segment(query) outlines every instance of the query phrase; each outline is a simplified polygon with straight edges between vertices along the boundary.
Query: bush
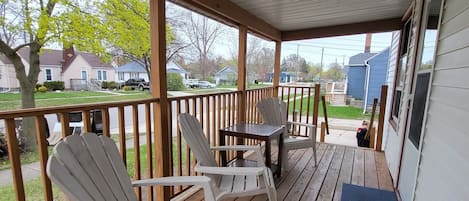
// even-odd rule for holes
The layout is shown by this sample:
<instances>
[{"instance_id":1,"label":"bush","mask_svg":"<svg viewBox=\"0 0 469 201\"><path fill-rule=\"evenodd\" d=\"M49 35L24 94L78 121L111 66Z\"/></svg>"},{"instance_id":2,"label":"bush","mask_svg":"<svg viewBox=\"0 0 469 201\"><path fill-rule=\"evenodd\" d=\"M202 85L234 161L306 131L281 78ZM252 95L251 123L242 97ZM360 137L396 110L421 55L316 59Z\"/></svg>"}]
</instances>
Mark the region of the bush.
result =
<instances>
[{"instance_id":1,"label":"bush","mask_svg":"<svg viewBox=\"0 0 469 201\"><path fill-rule=\"evenodd\" d=\"M131 91L132 89L132 87L130 86L124 86L123 89L125 91Z\"/></svg>"},{"instance_id":2,"label":"bush","mask_svg":"<svg viewBox=\"0 0 469 201\"><path fill-rule=\"evenodd\" d=\"M7 154L7 143L5 137L5 136L1 131L0 134L0 158L4 158L3 157L7 156L8 152Z\"/></svg>"},{"instance_id":3,"label":"bush","mask_svg":"<svg viewBox=\"0 0 469 201\"><path fill-rule=\"evenodd\" d=\"M119 86L118 85L116 82L112 81L106 82L108 81L103 81L101 84L102 89L115 89Z\"/></svg>"},{"instance_id":4,"label":"bush","mask_svg":"<svg viewBox=\"0 0 469 201\"><path fill-rule=\"evenodd\" d=\"M48 88L44 86L42 86L38 88L37 91L40 92L44 93L48 91Z\"/></svg>"},{"instance_id":5,"label":"bush","mask_svg":"<svg viewBox=\"0 0 469 201\"><path fill-rule=\"evenodd\" d=\"M63 90L65 89L64 84L64 82L62 81L46 81L48 82L44 82L43 85L44 86L48 89L53 91L58 90Z\"/></svg>"},{"instance_id":6,"label":"bush","mask_svg":"<svg viewBox=\"0 0 469 201\"><path fill-rule=\"evenodd\" d=\"M180 91L185 89L185 86L183 82L183 79L179 74L175 73L168 73L167 76L167 90L172 91Z\"/></svg>"}]
</instances>

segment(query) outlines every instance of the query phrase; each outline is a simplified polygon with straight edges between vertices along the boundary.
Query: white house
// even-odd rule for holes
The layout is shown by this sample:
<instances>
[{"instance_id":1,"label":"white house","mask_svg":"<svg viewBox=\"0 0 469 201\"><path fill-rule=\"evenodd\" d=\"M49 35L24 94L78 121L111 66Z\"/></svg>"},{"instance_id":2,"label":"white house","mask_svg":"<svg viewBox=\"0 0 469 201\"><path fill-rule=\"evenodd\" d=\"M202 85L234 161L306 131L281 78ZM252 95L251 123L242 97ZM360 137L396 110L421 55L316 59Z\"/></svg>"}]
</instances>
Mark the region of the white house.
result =
<instances>
[{"instance_id":1,"label":"white house","mask_svg":"<svg viewBox=\"0 0 469 201\"><path fill-rule=\"evenodd\" d=\"M117 77L116 81L123 82L131 78L142 78L146 80L146 81L150 81L149 80L148 74L145 68L142 64L138 62L133 61L117 68L116 67ZM183 79L186 79L188 75L187 71L184 69L178 64L172 61L169 61L166 66L167 68L167 73L176 73L180 74Z\"/></svg>"}]
</instances>

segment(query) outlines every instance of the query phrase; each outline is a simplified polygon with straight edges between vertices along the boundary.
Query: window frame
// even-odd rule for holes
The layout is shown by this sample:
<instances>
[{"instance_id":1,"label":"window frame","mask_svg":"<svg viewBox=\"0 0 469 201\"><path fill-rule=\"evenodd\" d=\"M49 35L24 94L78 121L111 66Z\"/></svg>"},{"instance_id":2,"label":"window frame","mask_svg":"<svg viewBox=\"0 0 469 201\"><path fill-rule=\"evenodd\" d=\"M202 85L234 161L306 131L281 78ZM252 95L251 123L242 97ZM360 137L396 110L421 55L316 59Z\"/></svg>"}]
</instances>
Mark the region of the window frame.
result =
<instances>
[{"instance_id":1,"label":"window frame","mask_svg":"<svg viewBox=\"0 0 469 201\"><path fill-rule=\"evenodd\" d=\"M394 77L394 81L393 85L394 85L392 93L392 97L390 115L389 121L391 126L395 130L397 130L398 121L400 117L402 101L404 89L403 82L405 82L405 72L407 71L409 51L409 46L411 42L411 36L413 25L412 18L411 14L403 19L404 23L402 28L400 31L400 35L398 51L396 69ZM397 113L398 113L398 116L394 116L396 107L395 109L397 91L400 91L399 106ZM409 25L406 39L404 38L405 34L405 30ZM401 64L404 57L406 59L405 66ZM399 80L400 78L401 72L404 73L403 80ZM403 52L404 42L407 43L405 48L406 52ZM399 82L402 86L398 86L398 80Z\"/></svg>"},{"instance_id":2,"label":"window frame","mask_svg":"<svg viewBox=\"0 0 469 201\"><path fill-rule=\"evenodd\" d=\"M44 71L44 80L47 81L53 81L53 72L52 68L45 68ZM48 70L50 73L50 79L48 79L48 72L47 74Z\"/></svg>"}]
</instances>

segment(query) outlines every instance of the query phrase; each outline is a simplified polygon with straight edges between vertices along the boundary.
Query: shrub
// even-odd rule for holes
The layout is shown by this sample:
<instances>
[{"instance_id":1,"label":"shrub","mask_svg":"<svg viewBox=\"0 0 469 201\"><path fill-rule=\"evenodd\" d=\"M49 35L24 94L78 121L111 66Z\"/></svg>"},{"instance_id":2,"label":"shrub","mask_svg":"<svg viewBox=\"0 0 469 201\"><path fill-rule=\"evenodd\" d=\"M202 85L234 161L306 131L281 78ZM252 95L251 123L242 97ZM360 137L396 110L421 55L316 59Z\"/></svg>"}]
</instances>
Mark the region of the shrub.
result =
<instances>
[{"instance_id":1,"label":"shrub","mask_svg":"<svg viewBox=\"0 0 469 201\"><path fill-rule=\"evenodd\" d=\"M64 82L62 81L46 81L48 82L44 82L43 85L44 86L48 89L53 91L58 90L63 90L65 89L64 84Z\"/></svg>"},{"instance_id":2,"label":"shrub","mask_svg":"<svg viewBox=\"0 0 469 201\"><path fill-rule=\"evenodd\" d=\"M167 90L172 91L180 91L185 89L185 86L183 82L183 79L179 74L175 73L168 73L167 76Z\"/></svg>"},{"instance_id":3,"label":"shrub","mask_svg":"<svg viewBox=\"0 0 469 201\"><path fill-rule=\"evenodd\" d=\"M102 89L115 89L119 86L118 85L116 82L112 81L103 81L101 84Z\"/></svg>"},{"instance_id":4,"label":"shrub","mask_svg":"<svg viewBox=\"0 0 469 201\"><path fill-rule=\"evenodd\" d=\"M6 156L7 156L8 152L7 154L7 144L4 133L0 132L0 158L2 158Z\"/></svg>"},{"instance_id":5,"label":"shrub","mask_svg":"<svg viewBox=\"0 0 469 201\"><path fill-rule=\"evenodd\" d=\"M132 89L132 87L130 86L124 86L123 89L125 91L131 91Z\"/></svg>"},{"instance_id":6,"label":"shrub","mask_svg":"<svg viewBox=\"0 0 469 201\"><path fill-rule=\"evenodd\" d=\"M35 88L37 89L42 86L44 85L41 84L36 84L36 87Z\"/></svg>"},{"instance_id":7,"label":"shrub","mask_svg":"<svg viewBox=\"0 0 469 201\"><path fill-rule=\"evenodd\" d=\"M48 91L48 88L44 86L42 86L38 88L37 91L38 91L43 93Z\"/></svg>"}]
</instances>

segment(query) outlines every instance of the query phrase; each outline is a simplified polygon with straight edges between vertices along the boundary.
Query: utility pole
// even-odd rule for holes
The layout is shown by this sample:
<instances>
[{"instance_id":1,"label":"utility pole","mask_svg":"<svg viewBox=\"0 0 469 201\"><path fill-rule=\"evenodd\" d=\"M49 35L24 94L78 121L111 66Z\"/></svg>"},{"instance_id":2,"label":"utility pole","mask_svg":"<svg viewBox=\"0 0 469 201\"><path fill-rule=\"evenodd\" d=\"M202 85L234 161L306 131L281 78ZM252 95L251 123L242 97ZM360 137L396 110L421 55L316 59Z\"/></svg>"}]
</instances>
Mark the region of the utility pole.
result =
<instances>
[{"instance_id":1,"label":"utility pole","mask_svg":"<svg viewBox=\"0 0 469 201\"><path fill-rule=\"evenodd\" d=\"M320 69L322 73L323 69L323 62L324 48L321 48L321 66L320 64L321 69Z\"/></svg>"},{"instance_id":2,"label":"utility pole","mask_svg":"<svg viewBox=\"0 0 469 201\"><path fill-rule=\"evenodd\" d=\"M297 62L298 66L297 64L296 77L296 81L300 80L299 79L299 75L300 63L299 54L299 50L300 44L297 44L297 52L296 54L297 58Z\"/></svg>"}]
</instances>

